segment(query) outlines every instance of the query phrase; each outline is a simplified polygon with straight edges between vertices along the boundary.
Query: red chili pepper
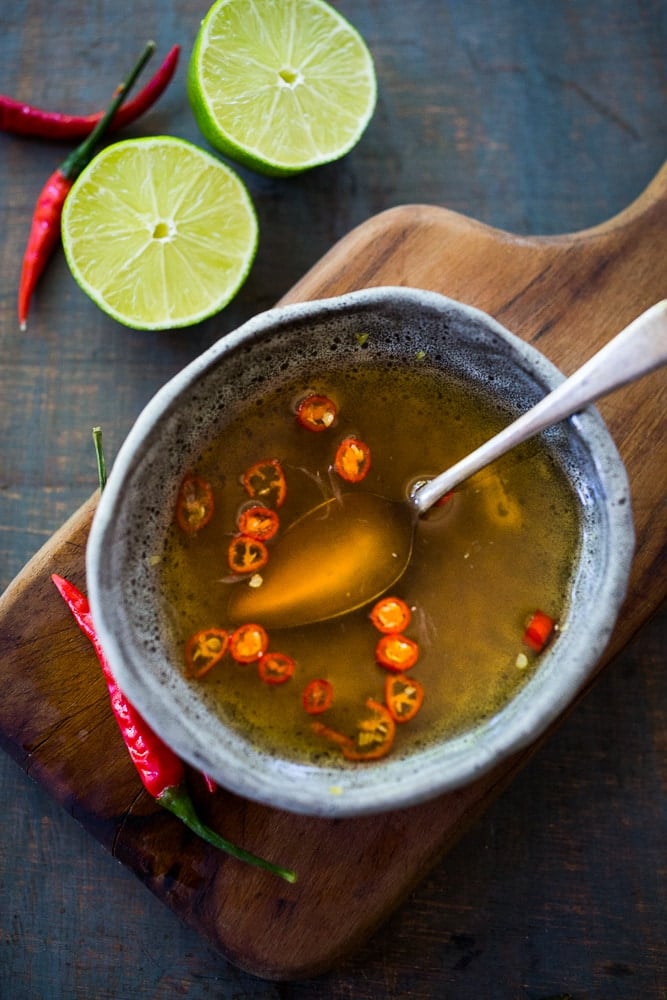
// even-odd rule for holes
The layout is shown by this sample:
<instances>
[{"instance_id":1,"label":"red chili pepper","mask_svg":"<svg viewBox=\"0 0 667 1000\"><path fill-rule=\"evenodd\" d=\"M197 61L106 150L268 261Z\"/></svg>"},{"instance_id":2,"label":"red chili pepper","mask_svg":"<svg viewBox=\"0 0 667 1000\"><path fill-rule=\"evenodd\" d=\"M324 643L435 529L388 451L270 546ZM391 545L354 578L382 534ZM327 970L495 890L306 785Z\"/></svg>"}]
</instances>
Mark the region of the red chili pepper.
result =
<instances>
[{"instance_id":1,"label":"red chili pepper","mask_svg":"<svg viewBox=\"0 0 667 1000\"><path fill-rule=\"evenodd\" d=\"M334 467L339 476L348 482L357 483L364 479L371 467L371 455L369 447L362 441L354 437L347 437L340 444L335 454Z\"/></svg>"},{"instance_id":2,"label":"red chili pepper","mask_svg":"<svg viewBox=\"0 0 667 1000\"><path fill-rule=\"evenodd\" d=\"M311 395L301 400L297 406L296 411L297 422L304 428L314 432L321 432L330 428L335 422L337 411L335 403L327 397L322 395Z\"/></svg>"},{"instance_id":3,"label":"red chili pepper","mask_svg":"<svg viewBox=\"0 0 667 1000\"><path fill-rule=\"evenodd\" d=\"M529 620L523 636L523 642L536 652L541 652L550 638L555 627L555 623L554 619L544 612L536 610Z\"/></svg>"},{"instance_id":4,"label":"red chili pepper","mask_svg":"<svg viewBox=\"0 0 667 1000\"><path fill-rule=\"evenodd\" d=\"M282 467L277 459L267 459L254 464L244 472L242 479L244 487L249 496L273 507L280 507L284 502L286 495L286 482Z\"/></svg>"},{"instance_id":5,"label":"red chili pepper","mask_svg":"<svg viewBox=\"0 0 667 1000\"><path fill-rule=\"evenodd\" d=\"M59 140L68 139L81 140L88 136L103 117L104 112L100 111L86 116L65 114L43 110L0 94L0 130L20 135ZM109 132L117 131L133 122L153 105L165 90L174 75L179 59L180 45L173 45L159 68L151 79L132 100L126 102L117 110L108 127Z\"/></svg>"},{"instance_id":6,"label":"red chili pepper","mask_svg":"<svg viewBox=\"0 0 667 1000\"><path fill-rule=\"evenodd\" d=\"M333 686L329 680L319 678L311 680L304 689L302 695L302 700L303 706L306 712L311 715L317 715L322 713L332 706L334 691Z\"/></svg>"},{"instance_id":7,"label":"red chili pepper","mask_svg":"<svg viewBox=\"0 0 667 1000\"><path fill-rule=\"evenodd\" d=\"M339 746L345 758L351 761L362 761L378 759L385 756L391 748L395 737L395 722L386 706L372 699L368 699L365 704L372 714L360 721L354 739L317 721L310 723L312 731Z\"/></svg>"},{"instance_id":8,"label":"red chili pepper","mask_svg":"<svg viewBox=\"0 0 667 1000\"><path fill-rule=\"evenodd\" d=\"M419 654L419 648L416 642L400 633L390 633L382 636L376 647L375 653L376 661L385 668L399 673L411 668L417 661Z\"/></svg>"},{"instance_id":9,"label":"red chili pepper","mask_svg":"<svg viewBox=\"0 0 667 1000\"><path fill-rule=\"evenodd\" d=\"M252 505L241 510L237 519L237 526L240 534L262 541L267 541L274 537L279 530L280 524L278 514L269 508L258 505Z\"/></svg>"},{"instance_id":10,"label":"red chili pepper","mask_svg":"<svg viewBox=\"0 0 667 1000\"><path fill-rule=\"evenodd\" d=\"M195 534L211 521L214 511L214 497L211 485L201 477L193 474L187 474L183 480L179 489L176 505L176 515L177 521L182 530L191 535Z\"/></svg>"},{"instance_id":11,"label":"red chili pepper","mask_svg":"<svg viewBox=\"0 0 667 1000\"><path fill-rule=\"evenodd\" d=\"M346 759L354 761L362 761L384 757L390 751L395 735L395 722L386 706L369 698L365 704L372 714L359 723L353 747L342 745L342 754Z\"/></svg>"},{"instance_id":12,"label":"red chili pepper","mask_svg":"<svg viewBox=\"0 0 667 1000\"><path fill-rule=\"evenodd\" d=\"M401 674L387 676L385 686L385 699L389 712L396 723L403 723L409 721L415 717L421 707L424 697L424 688L419 682Z\"/></svg>"},{"instance_id":13,"label":"red chili pepper","mask_svg":"<svg viewBox=\"0 0 667 1000\"><path fill-rule=\"evenodd\" d=\"M242 535L233 537L228 550L228 562L232 571L239 574L247 574L256 572L263 568L268 561L269 553L263 542L258 539Z\"/></svg>"},{"instance_id":14,"label":"red chili pepper","mask_svg":"<svg viewBox=\"0 0 667 1000\"><path fill-rule=\"evenodd\" d=\"M265 682L271 684L280 684L286 682L293 676L296 665L294 659L286 654L281 652L266 652L260 658L258 664L258 671L260 679Z\"/></svg>"},{"instance_id":15,"label":"red chili pepper","mask_svg":"<svg viewBox=\"0 0 667 1000\"><path fill-rule=\"evenodd\" d=\"M186 670L189 677L199 679L206 675L224 656L229 643L228 633L223 629L212 627L197 631L187 640L185 648Z\"/></svg>"},{"instance_id":16,"label":"red chili pepper","mask_svg":"<svg viewBox=\"0 0 667 1000\"><path fill-rule=\"evenodd\" d=\"M108 109L87 138L67 157L56 171L49 177L36 202L30 231L22 265L18 298L18 317L21 330L26 330L29 307L32 294L59 237L62 211L65 200L75 180L90 160L107 129L109 122L155 49L154 43L149 42L127 80L120 84Z\"/></svg>"},{"instance_id":17,"label":"red chili pepper","mask_svg":"<svg viewBox=\"0 0 667 1000\"><path fill-rule=\"evenodd\" d=\"M406 602L397 597L386 597L380 599L371 610L370 617L372 623L378 631L388 634L402 632L408 627L411 619L411 612Z\"/></svg>"},{"instance_id":18,"label":"red chili pepper","mask_svg":"<svg viewBox=\"0 0 667 1000\"><path fill-rule=\"evenodd\" d=\"M323 737L341 747L353 751L355 744L352 738L326 725L318 720L311 722L311 729L315 734Z\"/></svg>"},{"instance_id":19,"label":"red chili pepper","mask_svg":"<svg viewBox=\"0 0 667 1000\"><path fill-rule=\"evenodd\" d=\"M231 635L229 645L231 655L237 662L247 664L257 660L268 650L268 636L264 628L260 625L250 623L239 626Z\"/></svg>"},{"instance_id":20,"label":"red chili pepper","mask_svg":"<svg viewBox=\"0 0 667 1000\"><path fill-rule=\"evenodd\" d=\"M185 770L181 761L167 745L157 736L123 694L115 681L95 631L87 598L72 583L54 573L52 579L80 628L92 643L104 674L113 711L131 758L147 791L162 806L174 814L192 831L213 846L240 860L273 873L290 882L296 881L296 873L280 867L238 847L203 824L196 814L192 801L185 787Z\"/></svg>"}]
</instances>

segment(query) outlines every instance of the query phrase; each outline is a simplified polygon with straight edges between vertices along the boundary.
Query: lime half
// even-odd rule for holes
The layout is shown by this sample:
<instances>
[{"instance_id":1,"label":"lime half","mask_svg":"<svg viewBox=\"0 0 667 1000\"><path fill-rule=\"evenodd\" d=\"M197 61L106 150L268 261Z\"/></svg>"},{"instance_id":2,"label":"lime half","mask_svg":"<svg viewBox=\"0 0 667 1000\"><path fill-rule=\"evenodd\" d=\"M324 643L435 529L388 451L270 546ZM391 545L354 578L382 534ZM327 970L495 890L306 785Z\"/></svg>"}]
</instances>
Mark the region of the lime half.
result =
<instances>
[{"instance_id":1,"label":"lime half","mask_svg":"<svg viewBox=\"0 0 667 1000\"><path fill-rule=\"evenodd\" d=\"M62 239L67 260L75 280L100 308L122 324L143 330L168 329L192 325L219 311L230 301L246 278L257 249L258 227L255 212L246 188L236 174L212 156L180 138L160 137L125 140L109 146L99 153L78 177L65 202L62 218Z\"/></svg>"},{"instance_id":2,"label":"lime half","mask_svg":"<svg viewBox=\"0 0 667 1000\"><path fill-rule=\"evenodd\" d=\"M293 174L340 158L357 143L373 113L376 99L376 81L372 57L361 36L343 17L322 0L217 0L202 22L191 57L188 74L188 93L197 123L210 144L229 157L261 173L279 175Z\"/></svg>"}]
</instances>

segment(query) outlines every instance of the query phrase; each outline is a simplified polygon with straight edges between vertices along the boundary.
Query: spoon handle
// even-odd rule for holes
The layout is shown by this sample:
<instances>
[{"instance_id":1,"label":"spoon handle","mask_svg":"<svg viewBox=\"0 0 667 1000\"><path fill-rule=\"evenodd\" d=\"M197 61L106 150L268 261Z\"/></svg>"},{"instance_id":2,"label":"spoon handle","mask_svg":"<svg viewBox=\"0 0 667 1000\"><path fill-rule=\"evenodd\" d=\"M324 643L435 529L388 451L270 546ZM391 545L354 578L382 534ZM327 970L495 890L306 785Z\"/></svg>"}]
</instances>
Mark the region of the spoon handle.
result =
<instances>
[{"instance_id":1,"label":"spoon handle","mask_svg":"<svg viewBox=\"0 0 667 1000\"><path fill-rule=\"evenodd\" d=\"M648 309L619 333L572 375L534 406L484 444L450 468L413 492L411 502L420 514L424 512L443 495L514 447L579 411L599 398L651 372L667 362L667 298Z\"/></svg>"}]
</instances>

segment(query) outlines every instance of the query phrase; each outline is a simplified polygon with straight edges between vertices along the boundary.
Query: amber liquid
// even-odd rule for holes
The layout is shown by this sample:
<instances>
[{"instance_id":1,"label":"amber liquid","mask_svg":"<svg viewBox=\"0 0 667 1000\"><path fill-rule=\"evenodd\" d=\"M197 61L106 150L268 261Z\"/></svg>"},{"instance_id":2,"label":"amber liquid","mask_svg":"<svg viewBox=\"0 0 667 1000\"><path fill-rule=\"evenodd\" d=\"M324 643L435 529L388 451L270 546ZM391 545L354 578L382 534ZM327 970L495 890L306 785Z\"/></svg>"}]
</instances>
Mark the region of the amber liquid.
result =
<instances>
[{"instance_id":1,"label":"amber liquid","mask_svg":"<svg viewBox=\"0 0 667 1000\"><path fill-rule=\"evenodd\" d=\"M579 541L578 501L565 476L539 439L519 448L460 487L451 500L419 521L410 566L391 592L403 598L414 611L407 634L419 643L420 657L410 673L425 687L424 705L414 720L398 727L392 754L402 754L444 735L460 732L500 709L534 670L535 655L521 644L526 619L538 607L561 620ZM337 443L350 433L361 437L371 448L372 467L365 480L354 488L400 501L414 482L437 474L489 438L512 418L491 402L424 365L399 375L393 367L343 368L278 387L260 396L233 417L196 463L196 471L212 483L217 508L212 523L191 539L175 527L170 532L161 566L163 593L184 642L191 633L207 626L229 627L226 608L232 584L225 557L239 508L249 501L239 478L249 465L266 458L279 458L287 477L287 498L279 513L284 528L342 487L331 467ZM374 650L378 637L366 607L327 622L270 631L270 649L286 652L297 661L294 678L279 686L261 682L255 665L238 665L228 656L201 681L223 717L257 744L282 757L326 763L340 759L339 750L312 733L300 696L310 678L328 678L335 688L334 705L320 718L329 726L353 736L368 697L383 701L386 671L375 663ZM297 402L308 392L326 393L339 407L335 426L319 434L299 428L293 412Z\"/></svg>"}]
</instances>

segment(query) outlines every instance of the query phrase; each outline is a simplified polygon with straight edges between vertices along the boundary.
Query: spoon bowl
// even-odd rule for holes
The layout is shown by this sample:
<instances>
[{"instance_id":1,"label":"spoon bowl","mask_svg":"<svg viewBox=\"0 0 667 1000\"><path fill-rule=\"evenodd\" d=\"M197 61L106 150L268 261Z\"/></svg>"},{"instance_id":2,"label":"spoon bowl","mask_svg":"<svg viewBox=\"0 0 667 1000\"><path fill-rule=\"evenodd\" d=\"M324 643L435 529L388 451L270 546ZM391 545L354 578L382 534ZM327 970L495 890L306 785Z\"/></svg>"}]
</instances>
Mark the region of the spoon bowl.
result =
<instances>
[{"instance_id":1,"label":"spoon bowl","mask_svg":"<svg viewBox=\"0 0 667 1000\"><path fill-rule=\"evenodd\" d=\"M388 500L374 493L346 493L324 502L293 523L272 550L272 557L262 573L262 586L256 589L239 585L234 588L227 609L232 622L259 621L267 628L301 626L339 616L368 603L399 580L409 562L412 551L416 512L406 503Z\"/></svg>"}]
</instances>

